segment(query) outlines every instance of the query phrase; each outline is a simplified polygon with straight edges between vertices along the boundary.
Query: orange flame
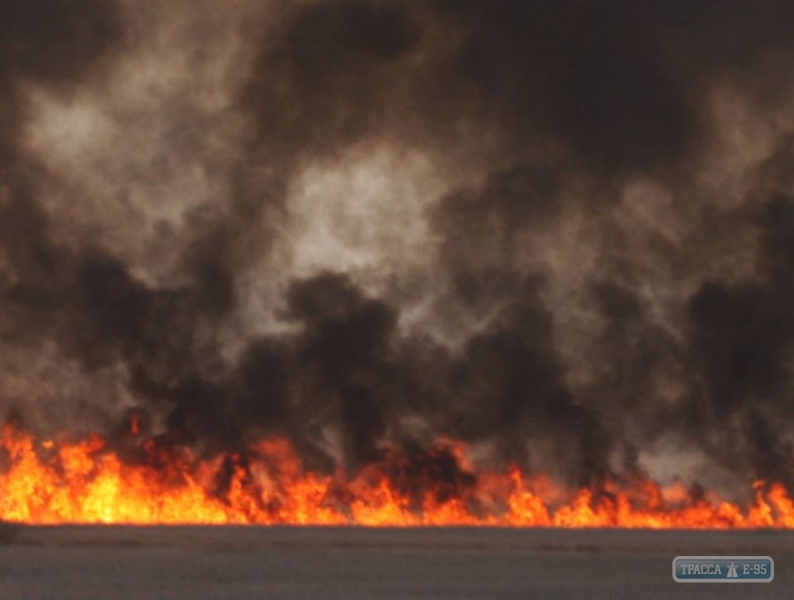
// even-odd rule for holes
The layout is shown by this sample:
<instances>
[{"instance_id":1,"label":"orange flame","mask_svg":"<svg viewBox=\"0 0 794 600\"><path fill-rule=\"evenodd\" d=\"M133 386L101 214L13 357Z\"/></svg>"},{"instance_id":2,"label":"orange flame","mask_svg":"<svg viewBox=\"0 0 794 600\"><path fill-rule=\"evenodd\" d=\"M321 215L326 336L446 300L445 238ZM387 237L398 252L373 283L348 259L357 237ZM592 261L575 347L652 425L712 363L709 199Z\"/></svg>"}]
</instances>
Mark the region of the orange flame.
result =
<instances>
[{"instance_id":1,"label":"orange flame","mask_svg":"<svg viewBox=\"0 0 794 600\"><path fill-rule=\"evenodd\" d=\"M79 442L40 440L12 425L5 425L0 436L0 464L6 463L0 474L0 519L35 524L84 523L169 524L270 524L396 526L482 525L519 527L730 528L794 528L794 502L781 483L756 482L754 502L743 508L710 494L692 494L679 484L665 489L642 476L623 484L607 480L595 489L583 489L569 495L542 476L529 480L515 467L504 473L475 473L465 457L465 446L448 440L428 454L430 460L418 467L396 453L350 478L339 472L327 476L305 470L291 443L283 439L260 441L245 455L227 454L199 460L186 448L163 448L150 439L133 459L109 448L108 442L95 434ZM445 457L452 462L454 477L437 472L434 460Z\"/></svg>"}]
</instances>

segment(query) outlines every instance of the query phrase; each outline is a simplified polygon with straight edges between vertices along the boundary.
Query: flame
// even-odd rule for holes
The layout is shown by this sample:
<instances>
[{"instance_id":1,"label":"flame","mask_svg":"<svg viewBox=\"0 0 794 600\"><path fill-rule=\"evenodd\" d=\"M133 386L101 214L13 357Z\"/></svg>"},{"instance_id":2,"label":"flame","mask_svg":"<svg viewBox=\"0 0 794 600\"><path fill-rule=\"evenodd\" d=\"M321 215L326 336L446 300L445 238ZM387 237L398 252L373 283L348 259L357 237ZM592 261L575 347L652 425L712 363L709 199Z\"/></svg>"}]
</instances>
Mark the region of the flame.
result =
<instances>
[{"instance_id":1,"label":"flame","mask_svg":"<svg viewBox=\"0 0 794 600\"><path fill-rule=\"evenodd\" d=\"M246 454L227 453L206 460L195 456L190 449L151 438L129 456L96 434L77 442L65 440L38 440L15 425L5 424L0 435L0 519L35 524L84 523L163 524L275 524L393 526L478 525L519 527L728 528L794 528L794 502L780 482L755 482L753 502L743 508L709 493L693 493L680 484L667 488L640 476L621 482L607 480L595 487L569 493L542 476L529 479L515 466L506 472L476 473L467 460L465 445L444 439L418 462L394 451L350 479L340 471L329 475L306 471L292 445L285 439L264 440L252 446ZM134 421L129 433L135 437L140 431L138 421Z\"/></svg>"},{"instance_id":2,"label":"flame","mask_svg":"<svg viewBox=\"0 0 794 600\"><path fill-rule=\"evenodd\" d=\"M133 413L130 418L129 429L130 435L137 436L141 431L140 421L140 417L137 413Z\"/></svg>"}]
</instances>

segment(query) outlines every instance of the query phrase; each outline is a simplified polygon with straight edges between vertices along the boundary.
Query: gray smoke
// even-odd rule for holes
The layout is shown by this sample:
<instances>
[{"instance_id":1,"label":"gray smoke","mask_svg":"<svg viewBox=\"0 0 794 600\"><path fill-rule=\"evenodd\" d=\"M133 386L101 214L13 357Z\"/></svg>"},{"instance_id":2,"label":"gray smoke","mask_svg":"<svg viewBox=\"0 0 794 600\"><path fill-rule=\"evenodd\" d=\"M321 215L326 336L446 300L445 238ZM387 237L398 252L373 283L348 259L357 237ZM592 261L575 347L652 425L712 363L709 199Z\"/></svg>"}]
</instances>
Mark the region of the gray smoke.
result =
<instances>
[{"instance_id":1,"label":"gray smoke","mask_svg":"<svg viewBox=\"0 0 794 600\"><path fill-rule=\"evenodd\" d=\"M0 11L0 407L17 409L32 429L111 430L133 410L144 411L150 431L214 449L239 449L256 436L288 435L312 468L360 468L400 446L424 478L452 459L423 453L438 436L467 440L485 463L540 469L577 485L634 469L733 486L757 477L792 482L794 318L794 178L789 174L794 124L791 118L794 8L786 2L470 1L173 2L9 2ZM468 485L451 466L447 480Z\"/></svg>"}]
</instances>

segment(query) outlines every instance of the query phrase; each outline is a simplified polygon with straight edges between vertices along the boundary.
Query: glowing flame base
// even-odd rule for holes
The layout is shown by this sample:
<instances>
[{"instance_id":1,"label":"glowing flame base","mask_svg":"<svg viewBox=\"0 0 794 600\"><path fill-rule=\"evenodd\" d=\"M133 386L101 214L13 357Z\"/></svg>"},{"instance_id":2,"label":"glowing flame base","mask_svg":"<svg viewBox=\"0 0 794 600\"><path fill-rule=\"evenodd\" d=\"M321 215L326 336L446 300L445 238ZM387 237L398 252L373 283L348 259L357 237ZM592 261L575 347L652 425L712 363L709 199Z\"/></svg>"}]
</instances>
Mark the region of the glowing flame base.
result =
<instances>
[{"instance_id":1,"label":"glowing flame base","mask_svg":"<svg viewBox=\"0 0 794 600\"><path fill-rule=\"evenodd\" d=\"M155 438L146 442L130 457L97 435L78 442L39 440L15 426L5 425L0 436L0 519L35 524L84 523L165 524L268 524L402 526L479 525L521 527L726 528L794 528L794 503L782 484L755 482L754 501L743 508L709 493L693 493L680 484L666 489L640 476L626 482L606 481L595 488L566 493L544 477L526 478L516 468L504 473L474 473L460 444L445 442L427 453L428 460L418 467L397 453L347 479L342 473L322 475L306 471L288 440L267 440L254 445L246 455L230 454L198 460L187 447L160 447ZM437 469L435 459L451 468Z\"/></svg>"}]
</instances>

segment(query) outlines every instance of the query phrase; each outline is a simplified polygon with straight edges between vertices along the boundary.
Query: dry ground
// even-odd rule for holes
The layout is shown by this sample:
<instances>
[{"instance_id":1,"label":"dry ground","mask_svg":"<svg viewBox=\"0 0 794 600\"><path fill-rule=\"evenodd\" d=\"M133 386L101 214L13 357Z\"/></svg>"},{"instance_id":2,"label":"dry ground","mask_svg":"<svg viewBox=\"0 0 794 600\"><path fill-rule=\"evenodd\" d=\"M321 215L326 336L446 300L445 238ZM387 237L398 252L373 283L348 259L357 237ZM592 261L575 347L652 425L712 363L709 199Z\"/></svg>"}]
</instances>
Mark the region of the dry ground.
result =
<instances>
[{"instance_id":1,"label":"dry ground","mask_svg":"<svg viewBox=\"0 0 794 600\"><path fill-rule=\"evenodd\" d=\"M794 533L775 531L749 532L652 532L593 530L586 531L477 529L409 529L210 527L69 527L21 527L14 538L0 530L0 592L0 599L57 598L234 600L260 598L311 599L464 599L487 598L557 600L649 600L665 598L775 599L794 598ZM771 555L776 561L775 581L770 584L675 584L671 576L672 557L685 554Z\"/></svg>"}]
</instances>

